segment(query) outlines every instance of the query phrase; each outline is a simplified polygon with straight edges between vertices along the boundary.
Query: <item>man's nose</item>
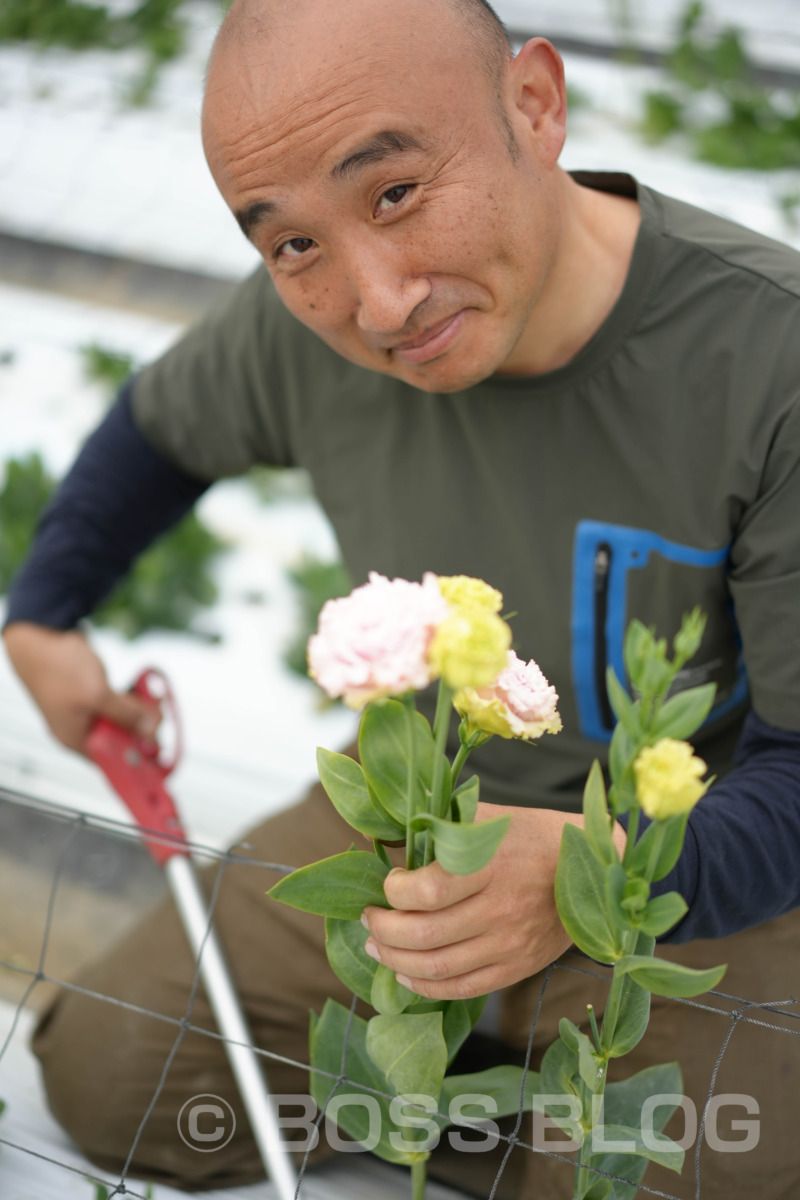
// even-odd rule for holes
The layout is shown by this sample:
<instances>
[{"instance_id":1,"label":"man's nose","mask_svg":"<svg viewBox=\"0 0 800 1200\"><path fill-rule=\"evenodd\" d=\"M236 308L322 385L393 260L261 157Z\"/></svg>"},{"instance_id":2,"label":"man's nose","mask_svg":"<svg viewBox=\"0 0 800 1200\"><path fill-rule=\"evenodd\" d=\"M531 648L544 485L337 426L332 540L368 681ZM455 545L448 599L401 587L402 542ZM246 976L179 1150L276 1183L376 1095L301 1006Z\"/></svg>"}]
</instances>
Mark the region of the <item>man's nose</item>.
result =
<instances>
[{"instance_id":1,"label":"man's nose","mask_svg":"<svg viewBox=\"0 0 800 1200\"><path fill-rule=\"evenodd\" d=\"M414 310L429 297L431 290L430 280L425 276L409 275L403 264L396 262L378 246L369 254L361 253L351 265L351 275L355 288L357 325L365 334L387 335L396 334L404 330Z\"/></svg>"}]
</instances>

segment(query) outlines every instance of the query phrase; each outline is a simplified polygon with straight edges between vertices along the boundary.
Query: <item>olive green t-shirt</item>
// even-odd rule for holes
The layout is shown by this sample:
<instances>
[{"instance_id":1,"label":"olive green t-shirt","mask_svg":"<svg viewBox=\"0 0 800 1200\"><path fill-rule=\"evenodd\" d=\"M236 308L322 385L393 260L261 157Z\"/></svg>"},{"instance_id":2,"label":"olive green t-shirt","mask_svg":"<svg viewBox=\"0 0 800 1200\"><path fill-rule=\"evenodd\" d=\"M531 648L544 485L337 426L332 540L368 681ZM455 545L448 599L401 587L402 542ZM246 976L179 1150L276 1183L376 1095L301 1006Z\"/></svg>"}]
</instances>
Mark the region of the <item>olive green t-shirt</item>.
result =
<instances>
[{"instance_id":1,"label":"olive green t-shirt","mask_svg":"<svg viewBox=\"0 0 800 1200\"><path fill-rule=\"evenodd\" d=\"M493 739L470 760L481 773L484 799L576 809L591 758L605 755L611 723L601 684L607 662L623 677L622 636L632 616L671 637L684 613L699 603L710 617L704 643L682 678L684 686L713 679L719 685L715 710L694 741L714 772L725 772L747 707L778 728L800 730L800 253L617 175L577 176L579 182L638 196L643 220L622 294L602 327L565 367L534 377L494 376L464 391L435 396L343 360L283 308L263 267L236 288L230 298L137 379L134 391L134 418L148 442L187 472L207 480L238 474L256 462L307 467L355 583L373 570L418 581L425 571L480 576L503 591L519 655L536 660L559 693L564 732L530 745Z\"/></svg>"}]
</instances>

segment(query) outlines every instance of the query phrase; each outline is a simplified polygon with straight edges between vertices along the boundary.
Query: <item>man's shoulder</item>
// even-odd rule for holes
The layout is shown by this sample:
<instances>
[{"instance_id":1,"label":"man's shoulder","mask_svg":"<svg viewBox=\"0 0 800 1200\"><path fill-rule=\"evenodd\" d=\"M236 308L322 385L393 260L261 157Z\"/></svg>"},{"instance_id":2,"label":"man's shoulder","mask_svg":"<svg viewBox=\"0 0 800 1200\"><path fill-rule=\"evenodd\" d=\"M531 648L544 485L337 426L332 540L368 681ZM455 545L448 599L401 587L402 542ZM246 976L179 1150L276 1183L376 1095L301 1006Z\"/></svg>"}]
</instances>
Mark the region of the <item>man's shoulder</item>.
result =
<instances>
[{"instance_id":1,"label":"man's shoulder","mask_svg":"<svg viewBox=\"0 0 800 1200\"><path fill-rule=\"evenodd\" d=\"M800 301L800 251L790 246L714 213L640 185L640 195L650 201L661 235L668 240L709 259L715 260L719 270L741 278L749 275L752 281L769 284Z\"/></svg>"}]
</instances>

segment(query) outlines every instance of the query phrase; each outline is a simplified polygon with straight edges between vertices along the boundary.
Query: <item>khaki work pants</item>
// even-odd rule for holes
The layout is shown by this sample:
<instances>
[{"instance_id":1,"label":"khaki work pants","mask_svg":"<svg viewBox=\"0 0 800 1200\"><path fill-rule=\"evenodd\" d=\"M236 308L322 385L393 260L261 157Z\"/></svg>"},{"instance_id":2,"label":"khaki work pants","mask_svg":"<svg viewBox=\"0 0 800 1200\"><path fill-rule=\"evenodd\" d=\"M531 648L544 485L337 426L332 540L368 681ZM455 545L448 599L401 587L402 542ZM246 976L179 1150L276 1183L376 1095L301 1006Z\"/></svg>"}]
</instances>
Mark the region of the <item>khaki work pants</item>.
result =
<instances>
[{"instance_id":1,"label":"khaki work pants","mask_svg":"<svg viewBox=\"0 0 800 1200\"><path fill-rule=\"evenodd\" d=\"M697 1005L654 999L652 1025L633 1054L612 1066L611 1079L653 1063L679 1059L687 1093L701 1117L719 1052L732 1029L714 1084L715 1094L731 1096L711 1121L700 1152L700 1200L796 1200L800 1195L800 1141L797 1137L800 1082L800 1020L759 1009L735 1018L739 1001L700 996ZM85 1154L104 1171L119 1174L179 1031L174 1024L71 991L62 991L41 1021L34 1038L52 1111ZM348 1006L351 998L329 968L324 953L322 919L295 911L264 897L277 875L260 867L236 863L225 867L215 918L257 1046L308 1063L308 1010L320 1011L326 995ZM220 1040L186 1031L134 1155L131 1174L193 1191L241 1185L264 1176ZM167 898L129 935L75 981L83 988L180 1020L185 1014L194 965L172 902ZM760 1005L798 996L798 912L722 941L667 948L664 956L692 965L731 964L721 988ZM269 819L248 835L252 858L297 866L346 849L354 838L317 784L300 804ZM605 1002L604 970L577 954L568 954L550 973L536 1030L533 1066L556 1035L559 1017L568 1016L584 1027L588 1000L601 1012ZM570 1200L573 1168L547 1154L515 1148L496 1195L527 1200ZM208 1094L228 1101L238 1118L233 1138L214 1152L200 1152L179 1137L178 1116L195 1097ZM435 1153L430 1173L483 1198L489 1194L505 1143L491 1152L465 1154L445 1146ZM499 1033L509 1046L524 1050L545 973L499 993ZM694 1144L680 1176L651 1164L644 1183L662 1194L695 1200ZM286 1095L307 1092L307 1072L278 1061L267 1064L271 1092ZM213 1031L213 1019L201 988L191 1018L191 1023ZM518 1136L528 1143L533 1137L532 1118L526 1115ZM204 870L204 885L210 893L218 864ZM740 1122L755 1124L758 1146L742 1150L753 1137ZM684 1121L678 1115L667 1131L680 1139ZM545 1146L562 1133L537 1131ZM324 1138L312 1159L330 1153Z\"/></svg>"}]
</instances>

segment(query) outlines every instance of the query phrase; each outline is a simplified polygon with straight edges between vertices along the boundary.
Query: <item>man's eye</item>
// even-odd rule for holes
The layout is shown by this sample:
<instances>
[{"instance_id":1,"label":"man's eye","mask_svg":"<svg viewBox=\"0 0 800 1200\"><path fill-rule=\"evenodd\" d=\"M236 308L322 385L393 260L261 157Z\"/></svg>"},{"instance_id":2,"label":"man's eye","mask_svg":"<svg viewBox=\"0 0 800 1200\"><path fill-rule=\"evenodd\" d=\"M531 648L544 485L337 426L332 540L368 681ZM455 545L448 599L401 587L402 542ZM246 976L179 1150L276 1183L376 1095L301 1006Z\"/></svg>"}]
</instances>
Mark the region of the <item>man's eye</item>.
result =
<instances>
[{"instance_id":1,"label":"man's eye","mask_svg":"<svg viewBox=\"0 0 800 1200\"><path fill-rule=\"evenodd\" d=\"M276 257L296 258L304 254L315 244L313 240L309 238L296 237L289 240L281 244L276 251Z\"/></svg>"},{"instance_id":2,"label":"man's eye","mask_svg":"<svg viewBox=\"0 0 800 1200\"><path fill-rule=\"evenodd\" d=\"M376 212L385 212L400 203L411 190L411 185L398 185L386 191L380 198L376 207Z\"/></svg>"}]
</instances>

